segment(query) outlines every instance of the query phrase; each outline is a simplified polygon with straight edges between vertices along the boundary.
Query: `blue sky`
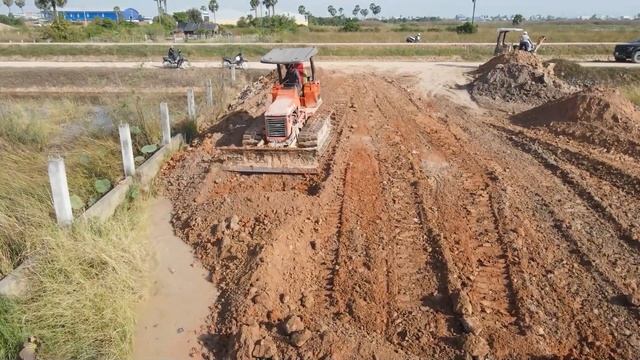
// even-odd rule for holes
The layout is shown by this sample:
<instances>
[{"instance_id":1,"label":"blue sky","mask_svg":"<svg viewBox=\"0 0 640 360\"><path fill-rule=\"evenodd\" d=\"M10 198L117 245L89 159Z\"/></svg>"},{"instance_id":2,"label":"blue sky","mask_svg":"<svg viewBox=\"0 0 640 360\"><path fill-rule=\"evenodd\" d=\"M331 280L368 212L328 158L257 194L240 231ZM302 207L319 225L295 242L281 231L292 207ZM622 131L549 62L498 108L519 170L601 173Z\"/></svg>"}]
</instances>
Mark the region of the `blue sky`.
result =
<instances>
[{"instance_id":1,"label":"blue sky","mask_svg":"<svg viewBox=\"0 0 640 360\"><path fill-rule=\"evenodd\" d=\"M577 16L599 14L615 16L626 15L634 15L640 13L640 0L498 0L477 0L477 15L486 14L490 15L522 13L527 16L537 14L573 17ZM381 6L383 10L382 15L387 16L411 15L442 16L450 17L460 14L470 15L472 10L472 0L378 0L374 1ZM304 5L316 15L327 15L327 5L333 5L337 8L342 7L349 11L357 4L367 7L371 0L362 1L350 0L280 0L276 6L276 11L287 11L296 12L299 5ZM121 8L132 7L138 9L146 16L155 15L155 2L151 0L68 0L67 8L80 9L111 9L118 4ZM248 13L249 5L249 0L218 0L220 5L219 18L229 18ZM209 0L167 0L170 11L178 10L205 5ZM33 0L27 0L26 11L34 10ZM1 12L6 14L7 8L2 5ZM17 13L18 9L14 6L13 11Z\"/></svg>"}]
</instances>

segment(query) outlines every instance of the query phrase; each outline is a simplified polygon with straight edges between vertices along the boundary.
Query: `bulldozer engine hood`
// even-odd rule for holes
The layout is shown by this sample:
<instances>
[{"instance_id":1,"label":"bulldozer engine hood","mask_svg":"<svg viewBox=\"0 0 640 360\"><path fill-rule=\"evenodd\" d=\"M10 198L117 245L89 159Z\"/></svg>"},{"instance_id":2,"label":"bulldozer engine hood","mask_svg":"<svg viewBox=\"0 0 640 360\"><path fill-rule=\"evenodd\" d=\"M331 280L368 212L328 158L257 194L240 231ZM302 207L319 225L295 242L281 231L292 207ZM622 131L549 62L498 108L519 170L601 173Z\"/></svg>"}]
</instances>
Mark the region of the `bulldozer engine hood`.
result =
<instances>
[{"instance_id":1,"label":"bulldozer engine hood","mask_svg":"<svg viewBox=\"0 0 640 360\"><path fill-rule=\"evenodd\" d=\"M286 97L282 97L276 99L268 108L264 115L267 117L277 117L286 116L294 112L296 106L293 99Z\"/></svg>"}]
</instances>

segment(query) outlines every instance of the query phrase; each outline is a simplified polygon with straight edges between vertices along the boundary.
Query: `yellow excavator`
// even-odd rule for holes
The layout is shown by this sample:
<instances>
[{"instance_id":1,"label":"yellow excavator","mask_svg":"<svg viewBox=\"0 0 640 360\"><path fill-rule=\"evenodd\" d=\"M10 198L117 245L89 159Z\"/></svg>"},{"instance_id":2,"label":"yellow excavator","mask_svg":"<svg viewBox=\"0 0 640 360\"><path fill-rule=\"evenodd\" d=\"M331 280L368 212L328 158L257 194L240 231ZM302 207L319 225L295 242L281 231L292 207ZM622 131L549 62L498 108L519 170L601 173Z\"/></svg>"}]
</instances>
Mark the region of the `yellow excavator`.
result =
<instances>
[{"instance_id":1,"label":"yellow excavator","mask_svg":"<svg viewBox=\"0 0 640 360\"><path fill-rule=\"evenodd\" d=\"M526 51L533 53L537 53L537 52L542 46L546 40L546 37L544 36L539 37L537 43L531 43L528 48L525 44L519 43L507 43L507 36L510 32L525 33L524 29L518 28L499 28L497 30L498 34L497 38L496 45L494 52L494 56L510 53L517 50Z\"/></svg>"}]
</instances>

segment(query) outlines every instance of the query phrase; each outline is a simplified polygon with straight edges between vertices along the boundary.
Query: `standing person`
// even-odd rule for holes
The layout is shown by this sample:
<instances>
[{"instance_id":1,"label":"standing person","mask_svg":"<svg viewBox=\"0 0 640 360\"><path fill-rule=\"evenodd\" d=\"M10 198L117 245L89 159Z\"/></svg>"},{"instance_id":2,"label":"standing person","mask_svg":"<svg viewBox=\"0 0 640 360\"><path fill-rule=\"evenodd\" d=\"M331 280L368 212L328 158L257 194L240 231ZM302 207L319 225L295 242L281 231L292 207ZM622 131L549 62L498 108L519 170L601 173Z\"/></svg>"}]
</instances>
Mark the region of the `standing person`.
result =
<instances>
[{"instance_id":1,"label":"standing person","mask_svg":"<svg viewBox=\"0 0 640 360\"><path fill-rule=\"evenodd\" d=\"M524 31L520 39L520 50L523 50L529 52L533 49L533 45L530 38L528 34L528 32Z\"/></svg>"}]
</instances>

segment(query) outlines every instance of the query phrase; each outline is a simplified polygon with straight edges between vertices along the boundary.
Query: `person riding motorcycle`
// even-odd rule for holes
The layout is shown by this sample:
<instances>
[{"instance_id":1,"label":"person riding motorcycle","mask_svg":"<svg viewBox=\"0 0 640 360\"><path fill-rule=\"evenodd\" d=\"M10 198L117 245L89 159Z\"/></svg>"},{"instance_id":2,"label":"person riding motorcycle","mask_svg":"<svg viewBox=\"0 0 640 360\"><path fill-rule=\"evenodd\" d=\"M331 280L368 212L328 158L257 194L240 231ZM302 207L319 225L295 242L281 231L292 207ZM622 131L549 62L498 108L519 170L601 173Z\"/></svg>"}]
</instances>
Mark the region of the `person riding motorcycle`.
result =
<instances>
[{"instance_id":1,"label":"person riding motorcycle","mask_svg":"<svg viewBox=\"0 0 640 360\"><path fill-rule=\"evenodd\" d=\"M533 50L533 44L528 34L528 32L524 31L520 39L520 43L519 47L521 51L522 50L529 52Z\"/></svg>"},{"instance_id":2,"label":"person riding motorcycle","mask_svg":"<svg viewBox=\"0 0 640 360\"><path fill-rule=\"evenodd\" d=\"M172 46L171 45L168 51L168 55L167 56L170 61L175 63L176 62L179 60L180 56L181 55L180 50L177 50Z\"/></svg>"}]
</instances>

